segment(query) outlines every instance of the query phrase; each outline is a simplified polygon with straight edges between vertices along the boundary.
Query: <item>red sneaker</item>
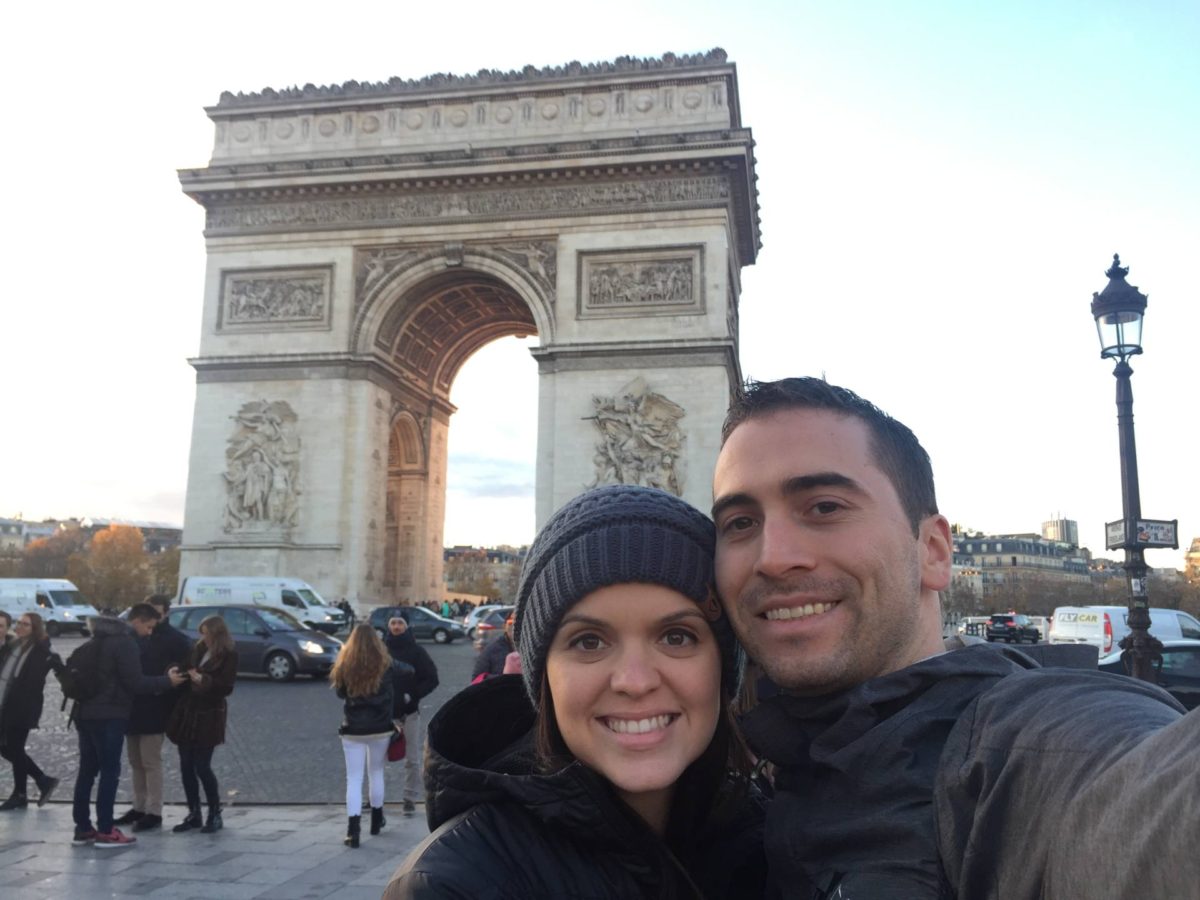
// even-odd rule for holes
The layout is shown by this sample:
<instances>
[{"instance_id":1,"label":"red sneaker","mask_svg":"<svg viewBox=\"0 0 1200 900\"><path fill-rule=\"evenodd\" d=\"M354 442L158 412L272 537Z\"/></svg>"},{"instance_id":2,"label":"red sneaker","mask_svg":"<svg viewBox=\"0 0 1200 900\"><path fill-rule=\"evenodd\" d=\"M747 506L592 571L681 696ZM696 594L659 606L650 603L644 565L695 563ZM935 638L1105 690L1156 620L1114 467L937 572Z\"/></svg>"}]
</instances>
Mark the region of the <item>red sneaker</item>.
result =
<instances>
[{"instance_id":1,"label":"red sneaker","mask_svg":"<svg viewBox=\"0 0 1200 900\"><path fill-rule=\"evenodd\" d=\"M110 832L97 832L95 838L95 846L108 848L113 847L130 845L136 842L136 838L123 834L119 828L113 827Z\"/></svg>"}]
</instances>

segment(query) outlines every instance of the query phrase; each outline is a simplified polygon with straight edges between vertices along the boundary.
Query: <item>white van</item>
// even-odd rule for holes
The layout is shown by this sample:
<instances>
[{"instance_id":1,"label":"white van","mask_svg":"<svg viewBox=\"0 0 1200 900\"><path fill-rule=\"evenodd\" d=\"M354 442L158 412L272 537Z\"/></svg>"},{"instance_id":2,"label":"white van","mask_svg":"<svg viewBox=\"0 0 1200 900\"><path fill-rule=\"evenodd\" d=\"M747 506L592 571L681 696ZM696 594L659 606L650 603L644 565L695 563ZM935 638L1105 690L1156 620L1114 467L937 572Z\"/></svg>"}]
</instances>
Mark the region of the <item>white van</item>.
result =
<instances>
[{"instance_id":1,"label":"white van","mask_svg":"<svg viewBox=\"0 0 1200 900\"><path fill-rule=\"evenodd\" d=\"M1128 608L1120 606L1091 606L1087 607L1062 607L1055 609L1048 642L1055 644L1083 643L1098 647L1102 656L1109 654L1130 631L1127 621ZM1187 613L1172 609L1152 608L1150 612L1150 634L1160 640L1187 638L1200 639L1200 621Z\"/></svg>"},{"instance_id":2,"label":"white van","mask_svg":"<svg viewBox=\"0 0 1200 900\"><path fill-rule=\"evenodd\" d=\"M0 610L7 612L15 618L28 611L38 614L44 621L47 633L52 637L64 632L73 632L83 635L87 634L87 617L99 615L98 611L84 600L78 589L71 581L63 579L0 579Z\"/></svg>"},{"instance_id":3,"label":"white van","mask_svg":"<svg viewBox=\"0 0 1200 900\"><path fill-rule=\"evenodd\" d=\"M188 576L183 579L176 605L212 605L249 604L272 607L286 611L310 628L333 634L345 626L345 615L340 609L327 603L316 590L303 580L283 577L216 577Z\"/></svg>"}]
</instances>

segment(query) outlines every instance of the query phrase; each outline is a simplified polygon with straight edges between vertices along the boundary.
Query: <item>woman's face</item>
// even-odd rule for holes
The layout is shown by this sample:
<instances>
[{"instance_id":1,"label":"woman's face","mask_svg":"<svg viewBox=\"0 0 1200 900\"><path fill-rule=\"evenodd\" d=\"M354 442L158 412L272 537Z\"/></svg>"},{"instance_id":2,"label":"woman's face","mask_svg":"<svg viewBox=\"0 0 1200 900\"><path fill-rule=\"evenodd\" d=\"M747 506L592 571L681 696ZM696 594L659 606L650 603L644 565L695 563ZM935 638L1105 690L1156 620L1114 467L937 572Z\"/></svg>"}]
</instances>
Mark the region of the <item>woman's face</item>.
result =
<instances>
[{"instance_id":1,"label":"woman's face","mask_svg":"<svg viewBox=\"0 0 1200 900\"><path fill-rule=\"evenodd\" d=\"M637 795L668 792L689 764L701 755L713 738L720 710L720 658L716 640L698 605L680 593L660 585L629 583L599 588L568 610L550 647L546 670L558 728L571 755L607 778L634 808Z\"/></svg>"}]
</instances>

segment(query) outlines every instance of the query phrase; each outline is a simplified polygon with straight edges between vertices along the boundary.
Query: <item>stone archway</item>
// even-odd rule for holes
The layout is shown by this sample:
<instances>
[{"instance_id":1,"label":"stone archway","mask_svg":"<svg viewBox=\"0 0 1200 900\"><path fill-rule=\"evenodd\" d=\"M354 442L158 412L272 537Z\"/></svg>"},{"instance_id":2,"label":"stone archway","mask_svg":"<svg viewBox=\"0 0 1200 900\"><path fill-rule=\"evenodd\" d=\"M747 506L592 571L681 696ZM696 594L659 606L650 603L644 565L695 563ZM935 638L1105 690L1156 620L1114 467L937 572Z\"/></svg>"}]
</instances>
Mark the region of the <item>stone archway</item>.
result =
<instances>
[{"instance_id":1,"label":"stone archway","mask_svg":"<svg viewBox=\"0 0 1200 900\"><path fill-rule=\"evenodd\" d=\"M276 574L304 577L328 596L372 603L440 596L450 386L462 365L480 346L505 335L535 336L539 376L536 518L539 525L562 503L593 483L617 480L659 485L704 508L727 395L738 382L737 313L741 268L756 259L759 237L751 134L741 123L735 66L713 53L476 75L223 96L208 112L217 129L210 165L179 174L186 193L205 207L208 264L191 458L181 573Z\"/></svg>"}]
</instances>

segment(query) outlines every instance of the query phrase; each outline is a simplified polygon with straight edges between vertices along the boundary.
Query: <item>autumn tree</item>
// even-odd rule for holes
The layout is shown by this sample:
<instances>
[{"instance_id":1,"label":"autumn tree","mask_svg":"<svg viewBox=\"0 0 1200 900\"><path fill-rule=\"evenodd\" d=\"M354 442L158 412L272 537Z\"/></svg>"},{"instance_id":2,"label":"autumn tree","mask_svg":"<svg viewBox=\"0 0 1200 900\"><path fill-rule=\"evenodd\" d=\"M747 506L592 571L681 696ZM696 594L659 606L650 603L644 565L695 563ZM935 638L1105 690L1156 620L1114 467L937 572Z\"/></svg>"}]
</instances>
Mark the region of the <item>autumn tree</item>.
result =
<instances>
[{"instance_id":1,"label":"autumn tree","mask_svg":"<svg viewBox=\"0 0 1200 900\"><path fill-rule=\"evenodd\" d=\"M68 561L72 556L83 554L87 549L91 536L82 529L75 527L60 530L47 537L34 540L25 548L20 567L20 576L30 578L69 578Z\"/></svg>"},{"instance_id":2,"label":"autumn tree","mask_svg":"<svg viewBox=\"0 0 1200 900\"><path fill-rule=\"evenodd\" d=\"M79 588L96 606L121 609L140 601L147 595L150 578L150 561L144 549L142 533L137 527L114 525L95 533L86 556L87 571L76 573L88 583L86 588L73 578Z\"/></svg>"},{"instance_id":3,"label":"autumn tree","mask_svg":"<svg viewBox=\"0 0 1200 900\"><path fill-rule=\"evenodd\" d=\"M172 547L150 557L151 592L173 597L177 591L179 580L180 557L181 553L179 547Z\"/></svg>"}]
</instances>

